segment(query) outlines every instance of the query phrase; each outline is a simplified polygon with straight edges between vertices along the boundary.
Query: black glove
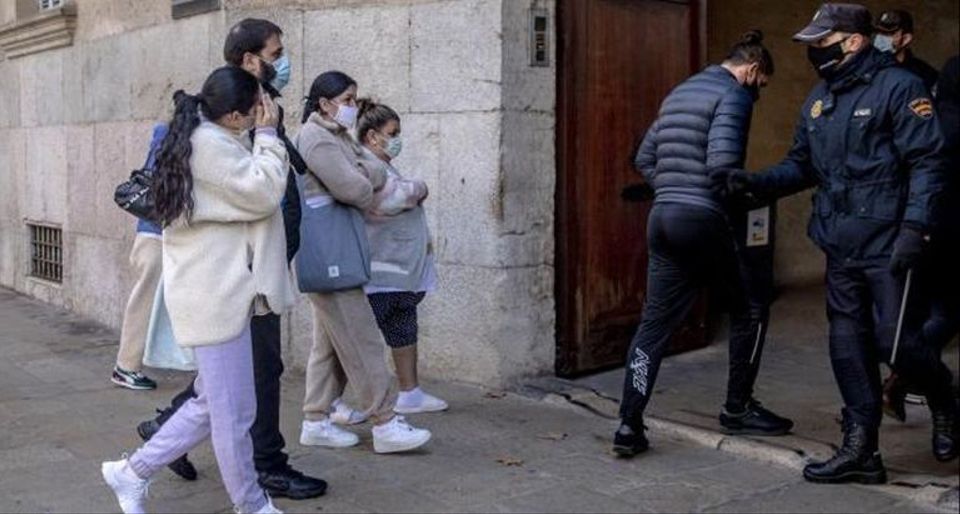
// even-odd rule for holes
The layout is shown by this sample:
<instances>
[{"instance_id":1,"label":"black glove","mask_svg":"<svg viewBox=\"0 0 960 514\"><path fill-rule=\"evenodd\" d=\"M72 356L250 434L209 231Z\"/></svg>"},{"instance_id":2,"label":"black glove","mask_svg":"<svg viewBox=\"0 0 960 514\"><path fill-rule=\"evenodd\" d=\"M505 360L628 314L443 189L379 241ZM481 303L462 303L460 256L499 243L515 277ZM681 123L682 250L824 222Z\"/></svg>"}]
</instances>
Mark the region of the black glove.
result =
<instances>
[{"instance_id":1,"label":"black glove","mask_svg":"<svg viewBox=\"0 0 960 514\"><path fill-rule=\"evenodd\" d=\"M710 188L715 197L722 199L728 198L728 179L732 170L725 168L718 168L709 171Z\"/></svg>"},{"instance_id":2,"label":"black glove","mask_svg":"<svg viewBox=\"0 0 960 514\"><path fill-rule=\"evenodd\" d=\"M744 196L749 195L750 185L750 174L744 170L729 168L718 168L710 171L709 175L710 183L710 187L715 196L724 202L732 201Z\"/></svg>"},{"instance_id":3,"label":"black glove","mask_svg":"<svg viewBox=\"0 0 960 514\"><path fill-rule=\"evenodd\" d=\"M891 273L898 276L903 274L908 270L917 266L920 262L926 247L927 239L921 231L919 227L911 224L904 224L901 228L897 237L894 243L894 249L890 260L889 267Z\"/></svg>"}]
</instances>

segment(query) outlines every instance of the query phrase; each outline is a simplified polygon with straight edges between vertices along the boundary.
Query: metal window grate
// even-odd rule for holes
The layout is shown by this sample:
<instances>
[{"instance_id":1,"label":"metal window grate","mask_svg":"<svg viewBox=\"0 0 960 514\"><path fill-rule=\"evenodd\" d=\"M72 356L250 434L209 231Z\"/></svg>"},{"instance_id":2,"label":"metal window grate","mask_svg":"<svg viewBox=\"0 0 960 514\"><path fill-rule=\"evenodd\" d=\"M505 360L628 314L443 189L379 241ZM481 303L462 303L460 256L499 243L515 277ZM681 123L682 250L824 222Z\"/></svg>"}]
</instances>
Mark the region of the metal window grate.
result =
<instances>
[{"instance_id":1,"label":"metal window grate","mask_svg":"<svg viewBox=\"0 0 960 514\"><path fill-rule=\"evenodd\" d=\"M30 232L31 250L31 276L57 283L62 283L63 271L62 232L60 228L43 225L28 224Z\"/></svg>"},{"instance_id":2,"label":"metal window grate","mask_svg":"<svg viewBox=\"0 0 960 514\"><path fill-rule=\"evenodd\" d=\"M63 0L38 0L40 11L54 9L62 6Z\"/></svg>"}]
</instances>

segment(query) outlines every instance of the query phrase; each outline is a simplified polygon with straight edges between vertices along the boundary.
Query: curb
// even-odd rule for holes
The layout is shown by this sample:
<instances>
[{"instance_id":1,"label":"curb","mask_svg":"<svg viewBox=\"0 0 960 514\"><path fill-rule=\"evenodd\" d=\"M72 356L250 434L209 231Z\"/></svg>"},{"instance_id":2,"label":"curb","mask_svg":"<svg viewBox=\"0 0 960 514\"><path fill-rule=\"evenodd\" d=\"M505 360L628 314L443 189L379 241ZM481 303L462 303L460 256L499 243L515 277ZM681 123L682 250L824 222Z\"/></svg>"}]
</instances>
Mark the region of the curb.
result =
<instances>
[{"instance_id":1,"label":"curb","mask_svg":"<svg viewBox=\"0 0 960 514\"><path fill-rule=\"evenodd\" d=\"M832 446L793 435L779 438L784 444L749 437L728 435L690 423L658 417L646 417L644 421L650 430L664 436L687 441L706 447L758 462L775 465L801 473L805 465L811 460L830 458L836 449ZM853 485L875 491L879 490L896 498L921 504L939 512L957 513L960 509L960 494L957 487L934 483L930 477L896 473L891 473L891 478L886 485L877 486ZM611 420L618 420L618 401L602 396L598 392L558 381L552 381L545 387L541 384L526 386L526 392L539 397L539 401L585 414L589 414Z\"/></svg>"}]
</instances>

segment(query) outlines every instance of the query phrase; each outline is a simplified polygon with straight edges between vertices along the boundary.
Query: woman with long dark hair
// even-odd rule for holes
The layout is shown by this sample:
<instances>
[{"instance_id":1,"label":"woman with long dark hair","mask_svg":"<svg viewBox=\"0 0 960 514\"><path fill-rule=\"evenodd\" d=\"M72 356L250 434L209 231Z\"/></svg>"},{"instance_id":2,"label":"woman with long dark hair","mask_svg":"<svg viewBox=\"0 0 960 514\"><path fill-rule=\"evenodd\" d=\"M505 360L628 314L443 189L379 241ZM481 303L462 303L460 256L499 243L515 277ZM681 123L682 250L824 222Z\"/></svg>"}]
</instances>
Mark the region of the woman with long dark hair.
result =
<instances>
[{"instance_id":1,"label":"woman with long dark hair","mask_svg":"<svg viewBox=\"0 0 960 514\"><path fill-rule=\"evenodd\" d=\"M213 71L196 97L179 91L173 96L177 108L157 157L155 196L157 216L164 227L163 250L163 285L166 304L178 344L194 350L198 368L195 388L198 396L187 401L142 448L123 460L103 463L102 472L125 513L143 512L148 482L153 474L210 436L225 487L238 513L279 512L257 483L250 429L257 411L249 326L252 313L282 312L294 305L293 289L284 249L284 227L279 205L286 189L287 151L276 135L277 108L254 76L237 67L224 67ZM255 127L255 136L251 144L248 132Z\"/></svg>"},{"instance_id":2,"label":"woman with long dark hair","mask_svg":"<svg viewBox=\"0 0 960 514\"><path fill-rule=\"evenodd\" d=\"M374 450L378 453L392 453L412 450L426 444L432 435L429 431L413 427L394 412L397 398L396 381L387 369L383 353L384 340L362 286L344 290L308 294L314 313L314 339L307 366L303 422L300 441L304 446L347 447L359 443L357 435L333 425L331 416L348 380L358 391L362 415L372 421ZM305 206L302 228L311 222L310 210L336 202L363 211L374 202L374 193L383 187L388 177L385 164L360 146L349 132L355 128L358 111L356 101L357 83L343 72L331 71L317 76L311 87L304 111L304 123L295 143L309 169L303 180L301 195ZM324 243L303 238L301 246Z\"/></svg>"}]
</instances>

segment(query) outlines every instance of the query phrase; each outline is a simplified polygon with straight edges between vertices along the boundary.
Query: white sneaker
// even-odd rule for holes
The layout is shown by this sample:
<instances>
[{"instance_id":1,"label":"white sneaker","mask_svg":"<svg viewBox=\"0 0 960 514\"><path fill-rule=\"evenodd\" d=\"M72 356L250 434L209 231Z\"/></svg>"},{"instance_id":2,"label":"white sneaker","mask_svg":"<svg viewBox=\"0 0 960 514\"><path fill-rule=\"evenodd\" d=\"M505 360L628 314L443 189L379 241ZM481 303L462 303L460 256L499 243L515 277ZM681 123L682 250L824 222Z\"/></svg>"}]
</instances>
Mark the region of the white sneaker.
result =
<instances>
[{"instance_id":1,"label":"white sneaker","mask_svg":"<svg viewBox=\"0 0 960 514\"><path fill-rule=\"evenodd\" d=\"M304 420L302 424L302 429L300 439L300 444L306 446L321 446L335 448L344 448L354 446L359 443L359 437L355 434L335 426L329 418L319 421L314 421Z\"/></svg>"},{"instance_id":2,"label":"white sneaker","mask_svg":"<svg viewBox=\"0 0 960 514\"><path fill-rule=\"evenodd\" d=\"M126 458L119 461L103 462L101 468L103 478L115 493L122 512L126 514L142 514L146 511L143 505L148 493L149 481L141 479L128 467Z\"/></svg>"},{"instance_id":3,"label":"white sneaker","mask_svg":"<svg viewBox=\"0 0 960 514\"><path fill-rule=\"evenodd\" d=\"M418 388L412 391L399 393L395 411L400 414L411 414L446 411L450 406L443 400L424 392Z\"/></svg>"},{"instance_id":4,"label":"white sneaker","mask_svg":"<svg viewBox=\"0 0 960 514\"><path fill-rule=\"evenodd\" d=\"M259 510L252 514L283 514L283 512L275 507L272 503L268 496L268 503Z\"/></svg>"},{"instance_id":5,"label":"white sneaker","mask_svg":"<svg viewBox=\"0 0 960 514\"><path fill-rule=\"evenodd\" d=\"M333 410L330 414L330 418L333 423L346 426L360 424L366 421L367 417L359 411L353 409L339 398L331 404Z\"/></svg>"},{"instance_id":6,"label":"white sneaker","mask_svg":"<svg viewBox=\"0 0 960 514\"><path fill-rule=\"evenodd\" d=\"M393 453L409 451L424 445L431 439L431 431L415 428L407 423L402 416L396 415L392 420L383 425L373 427L372 431L373 435L374 449L376 453Z\"/></svg>"}]
</instances>

